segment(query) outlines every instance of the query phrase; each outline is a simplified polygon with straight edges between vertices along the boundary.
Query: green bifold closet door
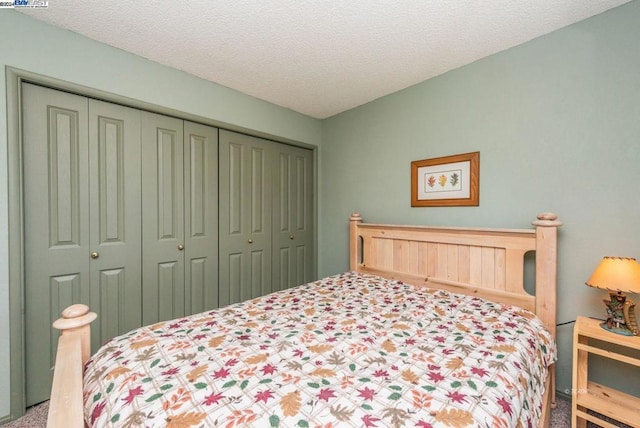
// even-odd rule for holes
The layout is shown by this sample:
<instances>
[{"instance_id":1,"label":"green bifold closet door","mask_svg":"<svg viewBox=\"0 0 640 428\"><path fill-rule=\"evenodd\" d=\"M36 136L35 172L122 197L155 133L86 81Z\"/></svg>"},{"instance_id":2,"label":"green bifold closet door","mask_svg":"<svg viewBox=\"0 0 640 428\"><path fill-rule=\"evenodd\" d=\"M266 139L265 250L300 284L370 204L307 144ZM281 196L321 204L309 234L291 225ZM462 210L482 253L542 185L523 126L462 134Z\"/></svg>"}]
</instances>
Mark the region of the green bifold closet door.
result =
<instances>
[{"instance_id":1,"label":"green bifold closet door","mask_svg":"<svg viewBox=\"0 0 640 428\"><path fill-rule=\"evenodd\" d=\"M144 325L204 311L218 306L218 233L217 129L165 116L144 112L143 117L142 175L143 231L143 316L142 321Z\"/></svg>"},{"instance_id":2,"label":"green bifold closet door","mask_svg":"<svg viewBox=\"0 0 640 428\"><path fill-rule=\"evenodd\" d=\"M30 84L22 84L23 124L24 268L26 384L27 406L49 398L58 332L50 327L64 308L74 303L86 303L99 314L92 326L92 350L114 336L141 325L185 315L217 307L218 220L217 129Z\"/></svg>"},{"instance_id":3,"label":"green bifold closet door","mask_svg":"<svg viewBox=\"0 0 640 428\"><path fill-rule=\"evenodd\" d=\"M220 197L220 276L220 306L245 300L310 281L314 278L313 201L313 172L312 151L238 133L221 130L219 155Z\"/></svg>"},{"instance_id":4,"label":"green bifold closet door","mask_svg":"<svg viewBox=\"0 0 640 428\"><path fill-rule=\"evenodd\" d=\"M85 303L101 315L92 326L92 344L94 349L106 339L140 325L141 287L140 111L28 84L23 84L23 130L25 281L25 342L27 406L49 398L58 332L50 327L65 307L78 302Z\"/></svg>"},{"instance_id":5,"label":"green bifold closet door","mask_svg":"<svg viewBox=\"0 0 640 428\"><path fill-rule=\"evenodd\" d=\"M274 177L272 216L272 255L273 259L272 278L272 291L281 290L305 283L316 279L314 261L314 227L313 222L314 192L313 152L307 149L276 143L273 149L274 157L273 173Z\"/></svg>"}]
</instances>

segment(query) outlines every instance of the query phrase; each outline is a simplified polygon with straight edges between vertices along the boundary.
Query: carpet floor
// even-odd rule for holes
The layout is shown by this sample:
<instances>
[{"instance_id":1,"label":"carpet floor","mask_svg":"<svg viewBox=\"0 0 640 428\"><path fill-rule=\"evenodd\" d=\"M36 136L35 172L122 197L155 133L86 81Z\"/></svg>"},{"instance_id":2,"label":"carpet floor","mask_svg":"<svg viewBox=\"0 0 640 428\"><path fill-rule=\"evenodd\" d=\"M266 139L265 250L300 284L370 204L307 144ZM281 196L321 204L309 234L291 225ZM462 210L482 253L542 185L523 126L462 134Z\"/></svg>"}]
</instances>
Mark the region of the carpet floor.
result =
<instances>
[{"instance_id":1,"label":"carpet floor","mask_svg":"<svg viewBox=\"0 0 640 428\"><path fill-rule=\"evenodd\" d=\"M8 423L2 426L4 428L46 428L47 415L49 406L49 402L45 402L28 409L26 414L22 417L14 421ZM552 410L550 428L569 428L571 425L571 403L558 396L556 408ZM586 425L590 428L598 426L590 422ZM619 424L616 426L625 427Z\"/></svg>"}]
</instances>

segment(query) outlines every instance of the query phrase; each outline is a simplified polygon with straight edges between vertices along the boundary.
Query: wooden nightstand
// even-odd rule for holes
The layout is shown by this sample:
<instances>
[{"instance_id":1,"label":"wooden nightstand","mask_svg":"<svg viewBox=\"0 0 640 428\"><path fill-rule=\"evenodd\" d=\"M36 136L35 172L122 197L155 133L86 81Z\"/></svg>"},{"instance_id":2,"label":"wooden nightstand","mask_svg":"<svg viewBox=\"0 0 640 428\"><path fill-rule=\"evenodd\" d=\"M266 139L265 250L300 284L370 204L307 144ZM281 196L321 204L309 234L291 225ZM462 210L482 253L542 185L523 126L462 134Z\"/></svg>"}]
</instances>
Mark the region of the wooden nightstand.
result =
<instances>
[{"instance_id":1,"label":"wooden nightstand","mask_svg":"<svg viewBox=\"0 0 640 428\"><path fill-rule=\"evenodd\" d=\"M590 339L618 345L629 349L640 350L640 336L625 336L609 332L600 327L601 321L584 317L578 317L574 329L573 358L572 422L572 428L585 428L587 420L606 428L616 428L615 426L593 415L587 414L588 409L634 427L640 426L640 398L613 389L588 380L588 354L590 353L640 367L640 359L614 352L598 347L598 343L590 343Z\"/></svg>"}]
</instances>

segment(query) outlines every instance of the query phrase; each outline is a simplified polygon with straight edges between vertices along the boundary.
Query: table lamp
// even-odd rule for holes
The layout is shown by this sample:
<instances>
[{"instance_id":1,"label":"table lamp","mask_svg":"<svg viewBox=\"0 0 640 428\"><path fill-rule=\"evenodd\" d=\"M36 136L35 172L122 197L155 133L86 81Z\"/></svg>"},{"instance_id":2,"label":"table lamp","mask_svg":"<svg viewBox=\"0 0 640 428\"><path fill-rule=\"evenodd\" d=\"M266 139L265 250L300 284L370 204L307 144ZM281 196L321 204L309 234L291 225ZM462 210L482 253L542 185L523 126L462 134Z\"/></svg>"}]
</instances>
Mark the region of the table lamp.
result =
<instances>
[{"instance_id":1,"label":"table lamp","mask_svg":"<svg viewBox=\"0 0 640 428\"><path fill-rule=\"evenodd\" d=\"M640 334L634 310L635 304L627 299L626 293L640 293L640 267L635 258L621 257L604 257L585 284L592 287L609 290L610 301L603 300L606 305L607 319L601 324L602 328L612 332L628 336Z\"/></svg>"}]
</instances>

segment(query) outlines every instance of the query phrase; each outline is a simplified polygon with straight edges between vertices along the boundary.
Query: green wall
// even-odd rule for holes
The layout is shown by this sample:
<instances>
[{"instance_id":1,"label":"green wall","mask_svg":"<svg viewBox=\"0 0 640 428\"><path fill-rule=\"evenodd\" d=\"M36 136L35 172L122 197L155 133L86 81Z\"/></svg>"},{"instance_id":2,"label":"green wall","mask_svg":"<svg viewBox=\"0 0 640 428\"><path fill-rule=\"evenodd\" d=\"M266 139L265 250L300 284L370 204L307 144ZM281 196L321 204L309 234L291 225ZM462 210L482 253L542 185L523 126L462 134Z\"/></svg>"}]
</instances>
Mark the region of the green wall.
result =
<instances>
[{"instance_id":1,"label":"green wall","mask_svg":"<svg viewBox=\"0 0 640 428\"><path fill-rule=\"evenodd\" d=\"M9 344L8 277L8 260L7 167L7 124L5 74L5 66L21 69L118 95L180 111L196 116L213 119L222 124L254 131L263 135L270 135L282 140L290 140L317 146L321 144L321 122L317 120L271 104L219 85L210 83L177 70L166 67L64 30L53 27L11 10L0 10L0 32L2 39L0 46L0 422L10 414L9 375Z\"/></svg>"},{"instance_id":2,"label":"green wall","mask_svg":"<svg viewBox=\"0 0 640 428\"><path fill-rule=\"evenodd\" d=\"M640 201L638 194L640 171L640 0L626 5L458 69L323 121L320 208L320 276L348 269L348 216L358 210L368 222L526 228L539 212L552 211L565 223L559 233L558 322L574 320L578 314L604 317L603 292L583 285L603 255L640 256ZM473 151L480 151L480 207L410 208L410 161ZM573 324L557 328L560 353L557 388L561 391L571 388L571 345ZM613 383L640 396L637 374L625 377L621 369ZM597 363L593 370L602 377L606 368Z\"/></svg>"}]
</instances>

